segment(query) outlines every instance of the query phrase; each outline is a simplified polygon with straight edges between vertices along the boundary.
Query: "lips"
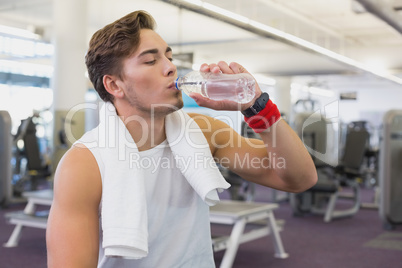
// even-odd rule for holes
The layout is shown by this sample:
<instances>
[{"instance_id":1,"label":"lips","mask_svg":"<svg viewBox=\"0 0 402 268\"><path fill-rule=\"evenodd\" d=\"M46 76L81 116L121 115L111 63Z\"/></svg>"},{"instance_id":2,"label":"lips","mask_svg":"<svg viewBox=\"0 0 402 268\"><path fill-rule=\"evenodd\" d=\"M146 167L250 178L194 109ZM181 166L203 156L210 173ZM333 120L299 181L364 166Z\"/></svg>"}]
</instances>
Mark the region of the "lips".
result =
<instances>
[{"instance_id":1,"label":"lips","mask_svg":"<svg viewBox=\"0 0 402 268\"><path fill-rule=\"evenodd\" d=\"M171 82L170 84L169 82L168 88L171 89L175 89L176 90L175 82Z\"/></svg>"}]
</instances>

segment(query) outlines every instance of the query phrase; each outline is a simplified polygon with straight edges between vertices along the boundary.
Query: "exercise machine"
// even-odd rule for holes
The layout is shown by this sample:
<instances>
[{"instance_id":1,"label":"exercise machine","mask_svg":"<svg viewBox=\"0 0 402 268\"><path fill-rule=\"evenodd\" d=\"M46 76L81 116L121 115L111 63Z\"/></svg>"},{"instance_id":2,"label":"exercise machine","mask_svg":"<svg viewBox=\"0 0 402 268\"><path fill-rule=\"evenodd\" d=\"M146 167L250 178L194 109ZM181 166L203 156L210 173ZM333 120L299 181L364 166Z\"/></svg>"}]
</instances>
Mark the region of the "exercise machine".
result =
<instances>
[{"instance_id":1,"label":"exercise machine","mask_svg":"<svg viewBox=\"0 0 402 268\"><path fill-rule=\"evenodd\" d=\"M291 195L291 205L294 216L300 216L309 213L324 215L324 221L329 222L336 218L351 216L357 213L360 207L360 190L359 179L362 175L362 164L368 143L369 133L365 130L356 125L351 124L345 136L345 142L342 150L338 150L338 146L333 146L339 141L338 124L324 118L318 113L301 113L296 116L296 131L302 139L311 154L317 169L318 176L318 180L317 184L306 191L302 193ZM350 207L341 209L336 209L336 204L339 199L347 199L352 201ZM341 157L337 156L340 151Z\"/></svg>"},{"instance_id":2,"label":"exercise machine","mask_svg":"<svg viewBox=\"0 0 402 268\"><path fill-rule=\"evenodd\" d=\"M50 166L46 158L44 158L44 154L40 145L40 141L37 136L37 125L34 120L40 116L36 115L33 115L21 121L21 123L14 138L13 145L13 173L12 177L13 193L14 195L19 196L25 191L30 191L37 190L39 183L47 179L51 175Z\"/></svg>"},{"instance_id":3,"label":"exercise machine","mask_svg":"<svg viewBox=\"0 0 402 268\"><path fill-rule=\"evenodd\" d=\"M382 219L384 229L393 229L398 224L402 224L402 153L402 110L390 110L384 115L383 122L383 130L380 145L379 177L380 193L380 204L379 208L380 218Z\"/></svg>"},{"instance_id":4,"label":"exercise machine","mask_svg":"<svg viewBox=\"0 0 402 268\"><path fill-rule=\"evenodd\" d=\"M11 184L12 170L11 162L12 154L12 136L11 132L12 124L10 114L6 111L0 111L0 204L3 206L7 205L10 201L12 196L12 188Z\"/></svg>"}]
</instances>

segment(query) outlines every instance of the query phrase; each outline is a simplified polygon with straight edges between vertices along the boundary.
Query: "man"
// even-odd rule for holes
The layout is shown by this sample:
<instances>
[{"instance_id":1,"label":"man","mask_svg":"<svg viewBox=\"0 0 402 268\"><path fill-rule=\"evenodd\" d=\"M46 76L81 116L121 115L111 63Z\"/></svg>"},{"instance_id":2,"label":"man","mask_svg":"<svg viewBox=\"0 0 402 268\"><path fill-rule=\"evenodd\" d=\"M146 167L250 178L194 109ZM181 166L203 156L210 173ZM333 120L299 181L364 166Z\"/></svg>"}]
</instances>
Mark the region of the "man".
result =
<instances>
[{"instance_id":1,"label":"man","mask_svg":"<svg viewBox=\"0 0 402 268\"><path fill-rule=\"evenodd\" d=\"M48 221L47 238L49 267L127 267L214 267L209 229L208 206L202 201L176 168L165 168L161 164L155 174L148 169L141 170L147 174L145 181L146 215L149 235L145 237L149 250L141 257L131 259L122 257L106 256L102 243L102 208L108 206L104 193L108 189L104 181L104 165L121 164L106 155L102 158L93 153L98 149L81 146L73 146L62 159L55 174L54 199ZM172 63L172 50L154 30L154 19L146 12L138 11L129 14L95 33L91 40L86 60L90 78L100 96L122 120L125 129L138 149L138 157L152 157L160 153L169 159L173 149L166 145L167 136L166 131L167 117L183 106L181 92L174 88L174 82L177 77L176 67ZM225 123L203 115L191 114L201 131L213 158L245 179L268 187L291 192L302 192L316 183L317 175L311 158L298 137L285 122L279 118L276 106L263 100L261 91L256 84L256 97L249 103L240 105L229 101L212 101L198 94L190 94L199 105L217 110L237 110L245 112L247 121L259 134L262 140L249 140L239 135ZM247 72L240 64L220 62L218 64L202 65L201 71L217 73L221 72L229 74ZM257 102L263 102L266 108L251 117L248 108ZM281 165L273 165L269 154L285 160ZM245 159L254 163L237 164L238 159ZM142 120L123 120L136 117ZM260 160L257 166L255 160Z\"/></svg>"}]
</instances>

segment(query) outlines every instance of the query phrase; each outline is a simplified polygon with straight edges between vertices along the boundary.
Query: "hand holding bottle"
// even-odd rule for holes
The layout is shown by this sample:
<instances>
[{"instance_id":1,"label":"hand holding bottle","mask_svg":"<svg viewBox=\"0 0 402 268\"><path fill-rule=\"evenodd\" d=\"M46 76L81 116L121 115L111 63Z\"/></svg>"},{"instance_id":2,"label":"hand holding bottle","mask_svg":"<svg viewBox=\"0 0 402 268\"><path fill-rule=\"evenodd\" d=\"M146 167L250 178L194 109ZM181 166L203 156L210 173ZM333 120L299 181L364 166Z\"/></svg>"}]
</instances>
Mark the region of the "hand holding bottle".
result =
<instances>
[{"instance_id":1,"label":"hand holding bottle","mask_svg":"<svg viewBox=\"0 0 402 268\"><path fill-rule=\"evenodd\" d=\"M193 98L197 103L200 106L217 110L244 110L250 107L261 94L261 91L257 83L255 83L255 94L253 98L249 102L245 103L238 103L233 101L225 100L213 100L209 98L205 97L198 93L190 93L189 96ZM225 74L231 74L248 73L244 67L237 63L233 62L228 65L225 61L221 61L216 64L203 64L200 69L201 72L210 72L216 74L222 73Z\"/></svg>"}]
</instances>

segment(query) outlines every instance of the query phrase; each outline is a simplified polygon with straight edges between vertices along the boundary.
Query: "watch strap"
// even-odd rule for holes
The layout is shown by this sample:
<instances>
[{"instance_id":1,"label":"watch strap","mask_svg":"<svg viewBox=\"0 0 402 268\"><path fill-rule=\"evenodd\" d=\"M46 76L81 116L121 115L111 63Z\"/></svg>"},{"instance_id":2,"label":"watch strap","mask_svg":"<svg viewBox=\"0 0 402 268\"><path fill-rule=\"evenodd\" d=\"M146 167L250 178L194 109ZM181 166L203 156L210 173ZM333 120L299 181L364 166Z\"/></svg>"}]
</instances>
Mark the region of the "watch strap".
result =
<instances>
[{"instance_id":1,"label":"watch strap","mask_svg":"<svg viewBox=\"0 0 402 268\"><path fill-rule=\"evenodd\" d=\"M258 114L258 113L264 109L269 100L269 94L265 92L263 93L262 93L260 97L258 97L253 105L247 109L240 112L246 117L251 117Z\"/></svg>"}]
</instances>

